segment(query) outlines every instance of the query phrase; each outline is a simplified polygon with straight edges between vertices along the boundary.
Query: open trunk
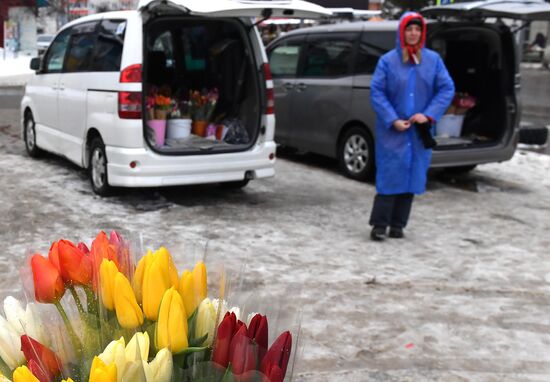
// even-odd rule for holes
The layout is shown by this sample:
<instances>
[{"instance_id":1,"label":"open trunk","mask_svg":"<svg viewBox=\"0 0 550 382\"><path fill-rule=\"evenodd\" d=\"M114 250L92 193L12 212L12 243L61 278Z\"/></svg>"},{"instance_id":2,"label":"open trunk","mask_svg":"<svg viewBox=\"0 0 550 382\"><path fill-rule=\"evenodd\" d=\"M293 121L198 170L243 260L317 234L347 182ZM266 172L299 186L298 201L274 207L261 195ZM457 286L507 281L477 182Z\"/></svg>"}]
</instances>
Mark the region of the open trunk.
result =
<instances>
[{"instance_id":1,"label":"open trunk","mask_svg":"<svg viewBox=\"0 0 550 382\"><path fill-rule=\"evenodd\" d=\"M144 127L146 140L153 149L162 154L189 154L210 152L215 153L246 150L257 140L261 124L262 85L260 81L260 64L256 63L246 27L236 19L181 16L153 17L144 27L144 55L143 78L144 100Z\"/></svg>"},{"instance_id":2,"label":"open trunk","mask_svg":"<svg viewBox=\"0 0 550 382\"><path fill-rule=\"evenodd\" d=\"M437 149L454 148L458 145L466 147L494 145L501 143L513 130L514 121L509 110L515 110L514 87L514 69L515 61L512 34L505 28L481 22L475 26L456 23L431 23L428 36L428 47L440 53L451 76L454 80L457 94L462 95L466 94L475 100L475 106L469 108L451 107L444 118L445 123L462 124L454 134L440 133L443 129L443 121L436 126L436 139L438 143Z\"/></svg>"}]
</instances>

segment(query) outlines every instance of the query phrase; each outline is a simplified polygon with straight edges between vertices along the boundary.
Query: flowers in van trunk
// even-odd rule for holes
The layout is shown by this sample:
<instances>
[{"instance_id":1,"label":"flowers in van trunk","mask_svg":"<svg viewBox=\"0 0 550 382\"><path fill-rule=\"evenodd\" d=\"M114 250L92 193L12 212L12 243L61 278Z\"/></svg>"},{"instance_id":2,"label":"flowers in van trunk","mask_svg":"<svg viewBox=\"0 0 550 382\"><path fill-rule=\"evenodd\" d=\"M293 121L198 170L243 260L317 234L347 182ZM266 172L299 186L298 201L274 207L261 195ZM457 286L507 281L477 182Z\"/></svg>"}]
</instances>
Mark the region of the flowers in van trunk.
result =
<instances>
[{"instance_id":1,"label":"flowers in van trunk","mask_svg":"<svg viewBox=\"0 0 550 382\"><path fill-rule=\"evenodd\" d=\"M204 90L200 92L196 90L191 90L189 97L189 106L191 118L195 121L210 121L216 107L219 97L219 93L216 87L208 91Z\"/></svg>"},{"instance_id":2,"label":"flowers in van trunk","mask_svg":"<svg viewBox=\"0 0 550 382\"><path fill-rule=\"evenodd\" d=\"M451 105L445 114L450 114L463 115L470 109L476 106L476 99L471 95L465 92L457 92L454 97L452 101Z\"/></svg>"}]
</instances>

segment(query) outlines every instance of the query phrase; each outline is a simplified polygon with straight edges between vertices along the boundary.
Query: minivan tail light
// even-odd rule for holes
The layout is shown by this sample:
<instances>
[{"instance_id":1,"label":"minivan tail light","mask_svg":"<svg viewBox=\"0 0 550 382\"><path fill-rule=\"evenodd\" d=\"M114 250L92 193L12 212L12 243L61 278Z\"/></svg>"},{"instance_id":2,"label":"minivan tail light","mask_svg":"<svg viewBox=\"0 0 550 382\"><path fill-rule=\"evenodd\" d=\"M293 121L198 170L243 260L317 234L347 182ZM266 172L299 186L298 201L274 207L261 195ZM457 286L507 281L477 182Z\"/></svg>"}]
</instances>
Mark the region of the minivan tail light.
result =
<instances>
[{"instance_id":1,"label":"minivan tail light","mask_svg":"<svg viewBox=\"0 0 550 382\"><path fill-rule=\"evenodd\" d=\"M269 64L268 63L264 63L266 64L263 64L263 68L264 74L266 81L271 80L272 80L272 75Z\"/></svg>"},{"instance_id":2,"label":"minivan tail light","mask_svg":"<svg viewBox=\"0 0 550 382\"><path fill-rule=\"evenodd\" d=\"M122 91L118 93L118 112L119 118L124 119L141 119L142 115L142 97L141 92L130 92Z\"/></svg>"},{"instance_id":3,"label":"minivan tail light","mask_svg":"<svg viewBox=\"0 0 550 382\"><path fill-rule=\"evenodd\" d=\"M274 97L274 89L272 88L266 90L267 105L266 106L266 114L274 114L274 102L275 104Z\"/></svg>"},{"instance_id":4,"label":"minivan tail light","mask_svg":"<svg viewBox=\"0 0 550 382\"><path fill-rule=\"evenodd\" d=\"M120 83L141 83L142 81L142 68L141 64L135 64L127 67L121 71L120 78Z\"/></svg>"},{"instance_id":5,"label":"minivan tail light","mask_svg":"<svg viewBox=\"0 0 550 382\"><path fill-rule=\"evenodd\" d=\"M266 97L267 101L266 110L266 114L274 114L274 103L275 105L274 96L274 91L273 87L272 76L269 64L265 63L264 65L263 63L263 69L264 75L266 82Z\"/></svg>"}]
</instances>

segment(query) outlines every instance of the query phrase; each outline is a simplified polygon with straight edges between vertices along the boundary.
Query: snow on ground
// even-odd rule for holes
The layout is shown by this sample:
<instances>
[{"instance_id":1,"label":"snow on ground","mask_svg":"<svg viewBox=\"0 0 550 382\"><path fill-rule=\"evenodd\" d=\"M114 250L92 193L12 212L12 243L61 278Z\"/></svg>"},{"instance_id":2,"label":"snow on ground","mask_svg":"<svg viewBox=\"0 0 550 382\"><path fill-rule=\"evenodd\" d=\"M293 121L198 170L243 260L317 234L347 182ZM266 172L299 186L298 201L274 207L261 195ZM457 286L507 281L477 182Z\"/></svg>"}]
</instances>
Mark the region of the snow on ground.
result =
<instances>
[{"instance_id":1,"label":"snow on ground","mask_svg":"<svg viewBox=\"0 0 550 382\"><path fill-rule=\"evenodd\" d=\"M253 182L243 191L230 191L211 186L129 190L107 199L92 195L85 172L61 159L49 155L37 161L26 157L16 130L0 130L0 167L3 173L0 188L0 265L4 271L0 283L0 295L19 290L18 272L29 248L46 252L50 242L61 237L90 241L99 229L121 228L142 234L145 249L167 244L181 269L200 254L207 239L207 264L223 261L230 274L238 273L246 263L246 279L234 283L233 291L238 290L245 296L267 296L266 306L273 309L277 300L288 310L302 313L301 352L295 368L296 382L385 381L550 381L550 184L550 157L521 151L509 162L481 166L466 176L450 177L435 173L430 178L427 193L416 200L406 239L375 243L368 239L368 217L374 194L374 186L343 178L330 163L293 156L278 160L276 178ZM284 314L272 326L284 327ZM232 302L241 303L247 299L234 297Z\"/></svg>"},{"instance_id":2,"label":"snow on ground","mask_svg":"<svg viewBox=\"0 0 550 382\"><path fill-rule=\"evenodd\" d=\"M0 87L7 86L24 86L30 78L34 75L34 71L30 69L30 63L32 56L25 55L19 56L16 58L8 57L4 60L3 50L0 48Z\"/></svg>"}]
</instances>

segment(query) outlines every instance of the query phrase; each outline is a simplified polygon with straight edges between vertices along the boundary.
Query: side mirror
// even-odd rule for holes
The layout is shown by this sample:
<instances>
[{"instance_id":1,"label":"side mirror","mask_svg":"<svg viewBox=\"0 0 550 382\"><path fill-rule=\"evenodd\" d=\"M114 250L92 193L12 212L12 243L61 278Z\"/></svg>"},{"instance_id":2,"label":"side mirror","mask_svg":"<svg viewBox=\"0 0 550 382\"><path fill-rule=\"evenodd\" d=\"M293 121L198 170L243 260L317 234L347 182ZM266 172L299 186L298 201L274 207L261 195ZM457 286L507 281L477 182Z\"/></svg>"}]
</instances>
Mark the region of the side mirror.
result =
<instances>
[{"instance_id":1,"label":"side mirror","mask_svg":"<svg viewBox=\"0 0 550 382\"><path fill-rule=\"evenodd\" d=\"M35 57L31 59L30 65L30 69L37 71L40 70L41 59L39 57Z\"/></svg>"}]
</instances>

